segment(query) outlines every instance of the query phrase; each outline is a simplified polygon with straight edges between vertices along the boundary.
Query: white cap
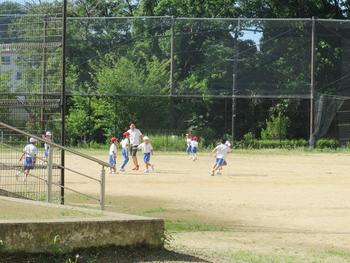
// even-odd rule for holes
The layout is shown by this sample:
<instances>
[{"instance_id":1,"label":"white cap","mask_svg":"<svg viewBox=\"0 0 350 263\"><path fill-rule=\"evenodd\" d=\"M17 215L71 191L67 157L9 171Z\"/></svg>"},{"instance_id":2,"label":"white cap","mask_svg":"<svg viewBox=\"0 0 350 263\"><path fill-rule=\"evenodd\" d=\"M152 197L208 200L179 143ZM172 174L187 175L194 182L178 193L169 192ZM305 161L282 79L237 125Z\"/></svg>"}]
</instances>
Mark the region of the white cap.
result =
<instances>
[{"instance_id":1,"label":"white cap","mask_svg":"<svg viewBox=\"0 0 350 263\"><path fill-rule=\"evenodd\" d=\"M32 143L36 143L38 141L34 138L30 138L29 142Z\"/></svg>"},{"instance_id":2,"label":"white cap","mask_svg":"<svg viewBox=\"0 0 350 263\"><path fill-rule=\"evenodd\" d=\"M52 133L49 131L47 131L46 134L46 136L52 136Z\"/></svg>"},{"instance_id":3,"label":"white cap","mask_svg":"<svg viewBox=\"0 0 350 263\"><path fill-rule=\"evenodd\" d=\"M229 147L231 147L231 143L228 141L226 141L225 144L226 145Z\"/></svg>"},{"instance_id":4,"label":"white cap","mask_svg":"<svg viewBox=\"0 0 350 263\"><path fill-rule=\"evenodd\" d=\"M144 140L149 140L149 137L148 136L144 136L143 139Z\"/></svg>"}]
</instances>

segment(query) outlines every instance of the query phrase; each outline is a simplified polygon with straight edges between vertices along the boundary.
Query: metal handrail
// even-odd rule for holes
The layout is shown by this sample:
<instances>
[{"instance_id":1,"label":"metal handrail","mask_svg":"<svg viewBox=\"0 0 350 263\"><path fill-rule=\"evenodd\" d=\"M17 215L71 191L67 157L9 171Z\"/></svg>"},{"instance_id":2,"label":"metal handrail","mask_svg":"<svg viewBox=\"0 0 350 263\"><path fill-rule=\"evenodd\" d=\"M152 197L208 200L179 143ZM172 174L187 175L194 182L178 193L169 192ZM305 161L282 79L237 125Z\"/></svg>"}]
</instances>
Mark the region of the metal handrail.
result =
<instances>
[{"instance_id":1,"label":"metal handrail","mask_svg":"<svg viewBox=\"0 0 350 263\"><path fill-rule=\"evenodd\" d=\"M43 143L50 145L49 159L47 163L48 165L48 170L47 191L47 202L51 202L51 186L56 185L60 187L77 193L83 195L88 196L73 189L52 182L52 168L53 164L52 155L52 148L54 147L81 157L101 165L100 180L94 178L81 173L69 168L60 165L61 168L78 174L94 180L98 182L100 186L100 199L92 198L100 202L101 210L104 210L105 204L105 167L113 168L115 167L108 163L75 150L69 149L61 145L57 144L53 142L21 130L10 125L0 122L0 127L5 128L12 131L25 136L33 138Z\"/></svg>"},{"instance_id":2,"label":"metal handrail","mask_svg":"<svg viewBox=\"0 0 350 263\"><path fill-rule=\"evenodd\" d=\"M75 170L61 165L54 162L53 161L52 165L59 168L64 169L68 171L79 175L95 181L97 182L101 182L102 181L93 177L80 172ZM24 151L19 150L16 148L8 144L2 142L2 144L6 146L8 148L15 150L17 150L22 153L28 154ZM48 163L48 160L45 159L40 157L36 156L37 159L43 161L44 163Z\"/></svg>"},{"instance_id":3,"label":"metal handrail","mask_svg":"<svg viewBox=\"0 0 350 263\"><path fill-rule=\"evenodd\" d=\"M114 166L113 166L108 163L80 152L75 150L70 149L55 143L42 138L37 136L21 130L14 127L10 125L0 122L0 127L3 127L26 136L31 137L37 140L52 146L81 157L87 159L100 165L105 167L114 168Z\"/></svg>"}]
</instances>

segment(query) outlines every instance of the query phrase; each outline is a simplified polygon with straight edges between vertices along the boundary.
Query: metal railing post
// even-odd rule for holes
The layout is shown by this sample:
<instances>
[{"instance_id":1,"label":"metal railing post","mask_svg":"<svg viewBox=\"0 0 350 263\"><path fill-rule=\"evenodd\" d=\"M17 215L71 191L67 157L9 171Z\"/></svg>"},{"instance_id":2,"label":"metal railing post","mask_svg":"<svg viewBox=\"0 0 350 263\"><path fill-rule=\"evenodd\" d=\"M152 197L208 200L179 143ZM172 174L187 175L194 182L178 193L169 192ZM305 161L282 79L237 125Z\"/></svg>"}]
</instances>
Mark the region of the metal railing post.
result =
<instances>
[{"instance_id":1,"label":"metal railing post","mask_svg":"<svg viewBox=\"0 0 350 263\"><path fill-rule=\"evenodd\" d=\"M100 202L101 210L104 210L105 206L105 168L106 167L102 166L101 172L101 176L100 187L101 185L100 194Z\"/></svg>"},{"instance_id":2,"label":"metal railing post","mask_svg":"<svg viewBox=\"0 0 350 263\"><path fill-rule=\"evenodd\" d=\"M48 171L47 180L47 196L46 201L49 203L51 203L52 199L52 177L53 159L53 150L51 146L50 145L49 150L47 164Z\"/></svg>"}]
</instances>

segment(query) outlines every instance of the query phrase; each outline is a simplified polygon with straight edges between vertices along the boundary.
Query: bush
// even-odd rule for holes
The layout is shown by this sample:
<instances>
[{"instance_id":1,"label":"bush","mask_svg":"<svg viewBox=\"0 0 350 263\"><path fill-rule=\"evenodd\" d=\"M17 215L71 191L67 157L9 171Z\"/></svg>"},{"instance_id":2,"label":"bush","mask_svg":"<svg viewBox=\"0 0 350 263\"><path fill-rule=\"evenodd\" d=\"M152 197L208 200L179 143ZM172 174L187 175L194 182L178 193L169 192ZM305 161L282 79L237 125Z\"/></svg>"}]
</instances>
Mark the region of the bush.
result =
<instances>
[{"instance_id":1,"label":"bush","mask_svg":"<svg viewBox=\"0 0 350 263\"><path fill-rule=\"evenodd\" d=\"M243 136L243 140L241 144L242 144L243 148L256 148L257 145L255 137L253 133L251 132L249 132Z\"/></svg>"},{"instance_id":2,"label":"bush","mask_svg":"<svg viewBox=\"0 0 350 263\"><path fill-rule=\"evenodd\" d=\"M234 147L236 148L251 149L272 149L276 148L291 149L304 147L306 145L306 141L302 139L294 140L258 140L254 139L254 135L251 133L247 133L244 137L242 141L234 143Z\"/></svg>"},{"instance_id":3,"label":"bush","mask_svg":"<svg viewBox=\"0 0 350 263\"><path fill-rule=\"evenodd\" d=\"M334 139L320 139L318 140L317 140L316 144L316 148L323 149L336 149L339 145L338 141Z\"/></svg>"}]
</instances>

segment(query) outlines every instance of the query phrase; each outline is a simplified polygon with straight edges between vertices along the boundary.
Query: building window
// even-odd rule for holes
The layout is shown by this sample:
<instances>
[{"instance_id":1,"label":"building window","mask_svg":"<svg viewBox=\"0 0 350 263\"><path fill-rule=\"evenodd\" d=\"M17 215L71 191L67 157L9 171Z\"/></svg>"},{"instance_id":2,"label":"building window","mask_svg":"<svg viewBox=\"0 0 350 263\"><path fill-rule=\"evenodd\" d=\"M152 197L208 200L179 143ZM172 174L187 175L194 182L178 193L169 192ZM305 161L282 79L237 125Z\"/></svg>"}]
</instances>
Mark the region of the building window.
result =
<instances>
[{"instance_id":1,"label":"building window","mask_svg":"<svg viewBox=\"0 0 350 263\"><path fill-rule=\"evenodd\" d=\"M22 73L20 72L16 72L16 80L21 80L22 78Z\"/></svg>"},{"instance_id":2,"label":"building window","mask_svg":"<svg viewBox=\"0 0 350 263\"><path fill-rule=\"evenodd\" d=\"M1 64L6 65L10 65L11 63L11 57L9 56L2 56L1 59Z\"/></svg>"}]
</instances>

